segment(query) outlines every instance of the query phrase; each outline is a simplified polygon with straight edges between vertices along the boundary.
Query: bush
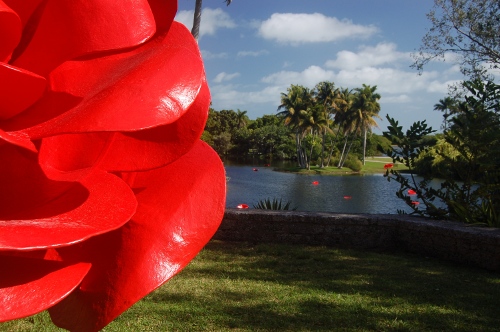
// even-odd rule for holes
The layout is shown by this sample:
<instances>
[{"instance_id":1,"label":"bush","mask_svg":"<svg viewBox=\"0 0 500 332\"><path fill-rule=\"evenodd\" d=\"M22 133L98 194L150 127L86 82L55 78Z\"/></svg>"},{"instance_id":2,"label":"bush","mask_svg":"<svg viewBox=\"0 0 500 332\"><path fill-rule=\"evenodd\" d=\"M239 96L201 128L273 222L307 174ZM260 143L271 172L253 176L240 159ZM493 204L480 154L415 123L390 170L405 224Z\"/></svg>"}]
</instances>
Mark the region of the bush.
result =
<instances>
[{"instance_id":1,"label":"bush","mask_svg":"<svg viewBox=\"0 0 500 332\"><path fill-rule=\"evenodd\" d=\"M264 199L259 201L257 205L252 206L256 209L277 210L295 210L298 208L296 207L290 209L291 202L287 202L286 204L282 204L282 199L273 198L271 202L271 200L269 197L268 199Z\"/></svg>"},{"instance_id":2,"label":"bush","mask_svg":"<svg viewBox=\"0 0 500 332\"><path fill-rule=\"evenodd\" d=\"M363 166L362 162L358 159L358 157L351 155L349 155L346 160L344 164L344 166L350 169L355 172L360 172Z\"/></svg>"}]
</instances>

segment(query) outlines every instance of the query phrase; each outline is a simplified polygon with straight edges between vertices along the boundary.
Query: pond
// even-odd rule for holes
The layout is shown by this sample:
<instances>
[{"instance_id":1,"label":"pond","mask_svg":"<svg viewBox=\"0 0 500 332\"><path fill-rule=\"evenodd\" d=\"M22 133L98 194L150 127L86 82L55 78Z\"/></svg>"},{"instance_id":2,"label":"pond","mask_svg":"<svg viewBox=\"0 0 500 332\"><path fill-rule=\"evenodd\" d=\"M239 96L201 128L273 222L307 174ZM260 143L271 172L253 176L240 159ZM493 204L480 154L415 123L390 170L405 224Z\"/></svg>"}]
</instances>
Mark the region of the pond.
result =
<instances>
[{"instance_id":1,"label":"pond","mask_svg":"<svg viewBox=\"0 0 500 332\"><path fill-rule=\"evenodd\" d=\"M292 206L297 207L297 211L310 211L350 213L396 214L398 209L410 212L409 208L401 199L397 198L395 193L399 187L399 183L394 181L388 182L382 174L368 175L348 175L342 176L334 175L303 175L274 171L272 167L265 167L226 165L226 174L229 179L227 183L227 196L226 207L233 208L240 204L247 204L251 208L261 200L271 198L281 199L284 203L290 201Z\"/></svg>"}]
</instances>

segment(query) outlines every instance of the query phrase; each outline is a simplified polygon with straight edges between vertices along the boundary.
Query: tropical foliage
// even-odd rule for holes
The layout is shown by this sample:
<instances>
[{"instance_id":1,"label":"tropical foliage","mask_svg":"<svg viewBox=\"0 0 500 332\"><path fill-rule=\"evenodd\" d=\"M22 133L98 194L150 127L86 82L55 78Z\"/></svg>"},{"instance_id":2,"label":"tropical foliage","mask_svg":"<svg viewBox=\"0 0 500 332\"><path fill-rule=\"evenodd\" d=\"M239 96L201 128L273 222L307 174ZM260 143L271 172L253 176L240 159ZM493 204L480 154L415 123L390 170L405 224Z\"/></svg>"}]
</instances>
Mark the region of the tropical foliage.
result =
<instances>
[{"instance_id":1,"label":"tropical foliage","mask_svg":"<svg viewBox=\"0 0 500 332\"><path fill-rule=\"evenodd\" d=\"M452 53L454 59L459 63L462 73L471 79L488 75L488 69L497 69L500 65L500 11L500 3L496 0L434 0L434 8L427 15L432 25L422 40L422 44L418 53L414 55L415 60L414 67L420 70L428 63L436 59L449 60Z\"/></svg>"},{"instance_id":2,"label":"tropical foliage","mask_svg":"<svg viewBox=\"0 0 500 332\"><path fill-rule=\"evenodd\" d=\"M288 202L284 203L280 197L279 201L276 197L272 199L272 200L269 198L260 200L257 204L253 206L255 209L276 210L297 210L297 206L292 208L290 207L291 203L292 202Z\"/></svg>"},{"instance_id":3,"label":"tropical foliage","mask_svg":"<svg viewBox=\"0 0 500 332\"><path fill-rule=\"evenodd\" d=\"M319 164L323 167L328 165L340 139L343 143L338 161L338 168L343 167L356 139L363 136L363 149L362 160L366 159L367 135L377 124L374 118L379 117L380 106L379 102L380 96L376 91L376 86L363 85L362 87L351 90L344 88L336 88L333 82L319 82L313 90L299 85L291 85L286 92L281 94L281 103L278 108L278 116L282 118L285 124L291 128L295 136L297 159L300 167L309 169L313 161L312 157L315 146L321 145L320 159ZM329 151L327 154L328 141L330 142ZM328 133L333 136L328 140Z\"/></svg>"},{"instance_id":4,"label":"tropical foliage","mask_svg":"<svg viewBox=\"0 0 500 332\"><path fill-rule=\"evenodd\" d=\"M372 128L376 126L380 106L378 102L380 96L376 91L376 86L364 85L353 90L335 87L334 82L319 82L313 90L300 85L291 85L285 93L281 93L281 101L277 114L264 116L251 121L245 111L221 110L210 109L209 116L202 139L212 146L222 157L242 159L256 158L268 160L277 160L281 159L296 160L299 168L310 169L311 165L317 165L322 168L334 164L340 168L345 166L359 172L363 164L358 159L364 160L367 153L372 156L380 153L376 146L387 144L384 138L371 133Z\"/></svg>"},{"instance_id":5,"label":"tropical foliage","mask_svg":"<svg viewBox=\"0 0 500 332\"><path fill-rule=\"evenodd\" d=\"M389 130L383 134L399 147L387 152L396 161L402 161L412 170L425 176L424 181L417 182L412 174L408 179L395 170L388 170L387 177L400 183L402 188L396 194L405 200L413 209L414 213L425 216L450 219L472 224L500 227L500 86L490 81L475 80L463 82L463 87L468 93L464 98L453 100L451 110L447 120L449 123L442 137L433 146L427 141L423 140L424 136L433 131L423 122L417 122L405 133L395 120L388 118L390 123ZM436 175L442 179L440 188L431 186L429 180ZM406 194L407 190L414 190L417 200ZM417 203L423 203L422 209ZM443 111L450 110L447 106ZM439 204L433 203L436 199Z\"/></svg>"}]
</instances>

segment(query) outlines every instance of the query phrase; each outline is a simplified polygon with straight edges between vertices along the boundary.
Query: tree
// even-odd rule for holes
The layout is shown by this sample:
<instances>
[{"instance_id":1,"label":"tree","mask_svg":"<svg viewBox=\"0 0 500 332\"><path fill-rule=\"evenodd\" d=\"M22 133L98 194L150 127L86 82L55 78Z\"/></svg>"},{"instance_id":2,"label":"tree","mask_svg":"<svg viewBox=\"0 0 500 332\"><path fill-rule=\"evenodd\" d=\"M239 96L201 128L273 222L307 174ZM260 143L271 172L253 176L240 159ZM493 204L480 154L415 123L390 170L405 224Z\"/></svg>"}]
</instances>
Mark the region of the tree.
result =
<instances>
[{"instance_id":1,"label":"tree","mask_svg":"<svg viewBox=\"0 0 500 332\"><path fill-rule=\"evenodd\" d=\"M378 101L381 97L378 93L375 92L377 86L372 87L368 85L363 84L363 87L355 89L356 93L354 99L353 107L354 111L358 113L356 117L359 126L364 135L363 142L363 165L365 164L366 154L366 147L367 133L371 131L372 127L378 127L378 125L374 118L381 118L378 114L380 110L380 105Z\"/></svg>"},{"instance_id":2,"label":"tree","mask_svg":"<svg viewBox=\"0 0 500 332\"><path fill-rule=\"evenodd\" d=\"M193 36L197 41L199 37L199 32L201 21L202 4L202 0L196 0L195 7L193 22L193 26L191 32ZM224 1L228 7L231 4L232 0L224 0Z\"/></svg>"},{"instance_id":3,"label":"tree","mask_svg":"<svg viewBox=\"0 0 500 332\"><path fill-rule=\"evenodd\" d=\"M324 154L326 142L326 133L332 130L329 128L331 115L334 111L333 106L336 91L335 86L333 82L324 81L317 84L314 91L316 102L321 109L323 114L321 115L322 121L321 125L322 127L322 139L321 162L320 167L322 168L325 166L324 161Z\"/></svg>"},{"instance_id":4,"label":"tree","mask_svg":"<svg viewBox=\"0 0 500 332\"><path fill-rule=\"evenodd\" d=\"M420 70L429 62L435 59L445 60L449 52L459 56L458 62L464 75L469 77L484 76L487 68L500 68L500 2L496 0L434 0L434 8L426 15L433 25L422 39L422 44L418 53L414 55L414 62L413 66Z\"/></svg>"},{"instance_id":5,"label":"tree","mask_svg":"<svg viewBox=\"0 0 500 332\"><path fill-rule=\"evenodd\" d=\"M337 138L338 138L341 132L344 137L344 145L339 160L338 166L340 167L345 151L349 136L352 131L351 114L354 97L351 91L347 88L342 88L336 90L335 96L333 101L334 117L334 122L337 126L337 131L335 141L332 145L328 160L327 161L327 165L329 165L333 150L337 142Z\"/></svg>"},{"instance_id":6,"label":"tree","mask_svg":"<svg viewBox=\"0 0 500 332\"><path fill-rule=\"evenodd\" d=\"M306 121L309 109L314 105L313 97L311 92L308 88L298 85L292 85L287 89L287 93L281 93L281 103L278 108L278 111L285 109L277 114L284 119L284 124L291 127L295 134L296 141L297 157L300 168L307 168L307 156L302 145L302 140L304 132L307 127Z\"/></svg>"},{"instance_id":7,"label":"tree","mask_svg":"<svg viewBox=\"0 0 500 332\"><path fill-rule=\"evenodd\" d=\"M438 101L440 102L434 105L434 110L440 111L444 113L443 115L444 119L443 124L443 128L446 132L448 125L448 118L456 107L456 100L449 96L447 97Z\"/></svg>"}]
</instances>

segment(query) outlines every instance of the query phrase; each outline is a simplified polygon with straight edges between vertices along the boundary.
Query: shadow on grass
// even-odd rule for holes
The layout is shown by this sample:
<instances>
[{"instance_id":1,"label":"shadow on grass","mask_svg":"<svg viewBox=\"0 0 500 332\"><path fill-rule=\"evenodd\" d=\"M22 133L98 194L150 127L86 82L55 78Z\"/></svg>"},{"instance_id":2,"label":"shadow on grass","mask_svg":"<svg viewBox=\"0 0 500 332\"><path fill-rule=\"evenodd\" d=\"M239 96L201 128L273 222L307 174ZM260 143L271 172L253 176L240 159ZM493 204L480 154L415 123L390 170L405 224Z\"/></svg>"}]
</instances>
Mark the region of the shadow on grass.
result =
<instances>
[{"instance_id":1,"label":"shadow on grass","mask_svg":"<svg viewBox=\"0 0 500 332\"><path fill-rule=\"evenodd\" d=\"M500 305L500 275L432 259L402 253L397 255L362 251L342 250L315 247L217 242L211 242L194 262L179 275L145 300L163 304L156 314L171 318L172 329L181 329L190 323L190 330L208 330L275 331L390 330L419 331L424 330L445 331L496 331L500 325L499 309Z\"/></svg>"},{"instance_id":2,"label":"shadow on grass","mask_svg":"<svg viewBox=\"0 0 500 332\"><path fill-rule=\"evenodd\" d=\"M128 310L102 331L117 331L492 331L497 331L500 324L500 274L458 265L438 260L402 253L394 254L304 246L235 243L214 241L206 246L196 259L177 276ZM0 331L62 331L52 325L46 312L33 317L0 324Z\"/></svg>"}]
</instances>

